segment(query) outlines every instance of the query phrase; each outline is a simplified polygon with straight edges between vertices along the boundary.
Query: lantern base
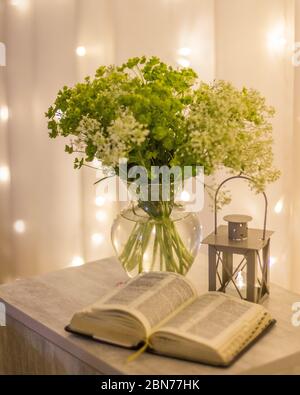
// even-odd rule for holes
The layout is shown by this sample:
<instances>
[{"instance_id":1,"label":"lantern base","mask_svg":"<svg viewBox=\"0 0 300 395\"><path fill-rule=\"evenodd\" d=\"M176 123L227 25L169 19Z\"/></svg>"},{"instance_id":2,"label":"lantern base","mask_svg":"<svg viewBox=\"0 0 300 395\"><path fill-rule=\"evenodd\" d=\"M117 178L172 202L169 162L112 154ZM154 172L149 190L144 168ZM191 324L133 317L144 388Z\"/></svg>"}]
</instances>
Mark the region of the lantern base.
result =
<instances>
[{"instance_id":1,"label":"lantern base","mask_svg":"<svg viewBox=\"0 0 300 395\"><path fill-rule=\"evenodd\" d=\"M226 288L225 292L222 286L218 287L216 291L218 292L222 292L228 294L232 296L239 296L242 300L249 301L256 303L262 303L268 298L269 294L270 293L265 293L264 295L260 296L261 292L261 290L259 286L255 286L254 295L254 300L248 300L247 297L246 286L240 289L241 296L237 294L236 288L230 283Z\"/></svg>"}]
</instances>

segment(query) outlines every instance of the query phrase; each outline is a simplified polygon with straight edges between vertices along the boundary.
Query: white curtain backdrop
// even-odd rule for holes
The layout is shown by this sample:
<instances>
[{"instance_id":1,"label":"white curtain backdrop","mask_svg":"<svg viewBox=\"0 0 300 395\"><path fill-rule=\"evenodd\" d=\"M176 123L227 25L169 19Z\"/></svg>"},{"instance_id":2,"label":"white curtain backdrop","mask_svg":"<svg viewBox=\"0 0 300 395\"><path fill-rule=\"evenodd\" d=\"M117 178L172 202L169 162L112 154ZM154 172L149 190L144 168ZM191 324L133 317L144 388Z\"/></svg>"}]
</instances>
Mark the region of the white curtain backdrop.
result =
<instances>
[{"instance_id":1,"label":"white curtain backdrop","mask_svg":"<svg viewBox=\"0 0 300 395\"><path fill-rule=\"evenodd\" d=\"M11 176L8 195L4 196L6 203L1 213L1 217L7 212L10 217L5 231L11 237L6 239L6 245L1 241L1 251L11 249L10 270L9 275L15 277L31 275L65 266L72 260L73 255L82 255L81 223L82 219L81 202L81 184L80 175L72 170L72 161L63 152L63 141L52 143L47 136L44 113L59 88L65 84L73 84L77 79L73 48L76 46L76 12L73 0L55 1L27 1L16 3L5 1L4 18L4 40L7 50L7 65L1 72L5 72L5 78L9 116L5 144L8 155L7 159L1 158L9 167Z\"/></svg>"},{"instance_id":2,"label":"white curtain backdrop","mask_svg":"<svg viewBox=\"0 0 300 395\"><path fill-rule=\"evenodd\" d=\"M44 114L61 86L75 83L88 74L92 74L100 64L121 63L131 56L156 55L171 64L191 65L203 80L209 81L218 78L229 80L238 86L246 85L260 90L277 110L274 127L276 165L282 170L282 178L275 184L268 187L269 209L268 227L275 231L271 245L272 265L271 280L286 287L300 290L300 276L298 247L300 231L300 182L298 178L300 141L298 136L300 125L299 104L300 70L292 64L293 44L300 39L300 0L13 0L0 0L0 40L7 46L7 67L0 67L0 106L9 108L9 118L0 120L0 166L9 168L10 179L0 178L0 281L7 281L19 276L30 275L96 259L114 254L110 242L110 227L119 205L108 201L102 206L95 205L95 172L91 170L75 171L72 166L72 159L63 152L64 141L49 141ZM221 213L240 212L254 216L251 226L262 226L263 214L263 199L255 195L242 184L232 184L233 203ZM204 236L212 230L212 214L207 207L200 215ZM206 249L202 247L197 264L207 265ZM79 58L75 53L78 46L85 47L86 55ZM182 48L190 49L182 55Z\"/></svg>"},{"instance_id":3,"label":"white curtain backdrop","mask_svg":"<svg viewBox=\"0 0 300 395\"><path fill-rule=\"evenodd\" d=\"M293 205L295 189L293 181L297 173L293 166L293 152L294 138L293 121L294 75L295 68L292 63L292 50L295 39L294 34L295 2L291 0L217 0L216 5L216 77L229 80L240 87L244 85L258 89L276 109L276 115L274 119L275 159L276 165L283 172L280 180L268 187L269 210L268 227L272 230L276 231L272 238L271 244L272 268L272 280L280 283L289 288L294 268L297 264L293 257L291 225L291 212ZM263 222L263 198L254 195L240 184L232 184L234 201L225 211L231 211L248 212L254 219L249 225L256 227L261 227Z\"/></svg>"}]
</instances>

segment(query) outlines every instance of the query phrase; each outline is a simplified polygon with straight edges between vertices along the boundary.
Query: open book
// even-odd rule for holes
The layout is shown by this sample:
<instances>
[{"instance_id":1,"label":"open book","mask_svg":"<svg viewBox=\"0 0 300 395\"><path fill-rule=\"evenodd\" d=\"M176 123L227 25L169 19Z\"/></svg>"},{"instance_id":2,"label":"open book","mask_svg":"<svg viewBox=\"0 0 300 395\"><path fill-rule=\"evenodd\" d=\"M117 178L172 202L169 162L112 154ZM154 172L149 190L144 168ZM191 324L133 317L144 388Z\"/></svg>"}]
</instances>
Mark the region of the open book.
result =
<instances>
[{"instance_id":1,"label":"open book","mask_svg":"<svg viewBox=\"0 0 300 395\"><path fill-rule=\"evenodd\" d=\"M74 315L70 324L66 329L72 332L87 335L95 339L130 348L136 347L146 343L150 351L169 356L217 365L228 365L274 321L270 315L263 306L244 301L218 292L210 292L200 296L192 284L184 277L174 273L152 272L139 275L121 287L115 289L100 300Z\"/></svg>"}]
</instances>

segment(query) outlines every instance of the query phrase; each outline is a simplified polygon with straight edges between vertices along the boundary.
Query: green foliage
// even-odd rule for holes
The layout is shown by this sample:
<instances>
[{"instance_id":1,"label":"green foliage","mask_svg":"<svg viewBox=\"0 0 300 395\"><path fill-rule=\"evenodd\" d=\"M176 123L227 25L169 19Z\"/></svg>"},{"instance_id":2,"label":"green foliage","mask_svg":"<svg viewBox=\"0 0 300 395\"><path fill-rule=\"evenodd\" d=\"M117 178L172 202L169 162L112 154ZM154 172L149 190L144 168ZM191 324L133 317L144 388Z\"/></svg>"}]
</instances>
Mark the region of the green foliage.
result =
<instances>
[{"instance_id":1,"label":"green foliage","mask_svg":"<svg viewBox=\"0 0 300 395\"><path fill-rule=\"evenodd\" d=\"M74 166L78 168L96 158L102 161L103 165L111 167L118 173L118 158L127 158L129 167L136 165L144 165L150 173L151 166L174 166L199 165L204 167L207 176L224 167L235 173L242 173L254 179L257 190L263 190L266 184L277 179L280 173L273 168L272 139L272 128L270 120L274 113L273 109L266 104L264 99L257 91L245 88L238 90L229 83L222 81L215 81L210 84L199 82L196 74L191 68L175 69L162 62L156 57L148 58L143 57L130 59L120 67L114 66L101 66L96 72L94 79L87 77L83 83L79 83L70 88L64 87L59 91L55 101L46 114L51 139L59 136L71 137L71 143L65 147L66 152L79 154Z\"/></svg>"}]
</instances>

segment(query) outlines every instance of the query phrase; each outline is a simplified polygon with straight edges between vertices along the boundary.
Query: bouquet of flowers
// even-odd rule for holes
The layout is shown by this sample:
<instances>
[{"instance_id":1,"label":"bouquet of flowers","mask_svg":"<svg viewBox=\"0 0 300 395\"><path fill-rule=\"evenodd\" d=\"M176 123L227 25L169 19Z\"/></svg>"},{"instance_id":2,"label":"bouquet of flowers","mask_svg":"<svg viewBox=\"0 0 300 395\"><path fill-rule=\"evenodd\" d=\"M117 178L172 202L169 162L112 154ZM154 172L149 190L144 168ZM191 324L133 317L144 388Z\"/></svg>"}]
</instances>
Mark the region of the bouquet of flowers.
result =
<instances>
[{"instance_id":1,"label":"bouquet of flowers","mask_svg":"<svg viewBox=\"0 0 300 395\"><path fill-rule=\"evenodd\" d=\"M62 136L71 138L64 150L70 154L77 153L74 166L79 169L96 159L100 160L102 165L113 170L116 175L122 177L120 159L126 159L128 171L135 166L141 166L147 170L149 185L153 179L153 166L180 167L191 166L195 169L199 166L203 167L205 175L211 175L220 169L225 168L230 172L249 176L256 190L263 191L267 183L277 180L279 173L273 166L272 139L272 127L270 120L274 113L274 109L266 104L265 100L256 90L244 88L239 90L226 81L202 82L191 68L176 69L164 63L158 57L129 59L123 66L100 66L93 79L89 77L72 87L64 87L59 91L55 101L46 114L51 138ZM172 270L185 274L194 259L184 246L174 224L170 219L175 205L173 198L168 201L144 199L138 200L138 207L150 217L145 231L145 224L136 227L119 257L124 265L130 267L137 266L142 268L141 262L147 243L147 236L155 227L157 242L154 242L156 250L160 247L164 262L168 262L167 270Z\"/></svg>"}]
</instances>

